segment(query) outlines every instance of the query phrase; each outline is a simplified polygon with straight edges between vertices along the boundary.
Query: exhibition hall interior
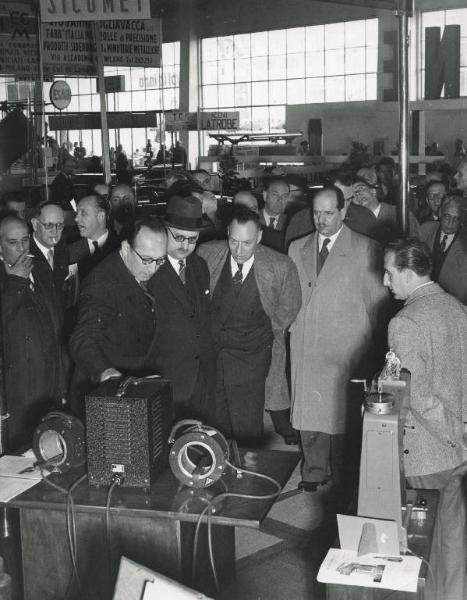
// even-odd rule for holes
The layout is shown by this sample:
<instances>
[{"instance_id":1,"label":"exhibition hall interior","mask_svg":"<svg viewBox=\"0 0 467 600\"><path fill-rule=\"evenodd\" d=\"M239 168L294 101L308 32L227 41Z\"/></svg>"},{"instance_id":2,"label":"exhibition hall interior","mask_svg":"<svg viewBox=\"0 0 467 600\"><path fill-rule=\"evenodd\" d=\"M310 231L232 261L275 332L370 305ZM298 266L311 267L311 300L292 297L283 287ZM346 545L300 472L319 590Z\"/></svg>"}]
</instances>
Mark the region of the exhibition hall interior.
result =
<instances>
[{"instance_id":1,"label":"exhibition hall interior","mask_svg":"<svg viewBox=\"0 0 467 600\"><path fill-rule=\"evenodd\" d=\"M467 0L4 0L0 12L0 600L467 600Z\"/></svg>"}]
</instances>

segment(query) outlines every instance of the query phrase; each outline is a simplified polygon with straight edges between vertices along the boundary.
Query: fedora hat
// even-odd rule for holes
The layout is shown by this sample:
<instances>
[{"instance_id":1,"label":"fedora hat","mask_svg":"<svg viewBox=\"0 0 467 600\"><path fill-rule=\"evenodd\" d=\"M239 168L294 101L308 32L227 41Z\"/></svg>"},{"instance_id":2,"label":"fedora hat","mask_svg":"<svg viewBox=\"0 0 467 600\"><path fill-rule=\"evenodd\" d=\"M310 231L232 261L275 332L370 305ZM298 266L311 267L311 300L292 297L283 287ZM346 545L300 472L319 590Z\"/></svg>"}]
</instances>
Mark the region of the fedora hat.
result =
<instances>
[{"instance_id":1,"label":"fedora hat","mask_svg":"<svg viewBox=\"0 0 467 600\"><path fill-rule=\"evenodd\" d=\"M202 209L202 204L200 200L193 196L182 197L175 194L169 199L164 219L166 225L176 228L189 231L200 231L209 225L203 220Z\"/></svg>"}]
</instances>

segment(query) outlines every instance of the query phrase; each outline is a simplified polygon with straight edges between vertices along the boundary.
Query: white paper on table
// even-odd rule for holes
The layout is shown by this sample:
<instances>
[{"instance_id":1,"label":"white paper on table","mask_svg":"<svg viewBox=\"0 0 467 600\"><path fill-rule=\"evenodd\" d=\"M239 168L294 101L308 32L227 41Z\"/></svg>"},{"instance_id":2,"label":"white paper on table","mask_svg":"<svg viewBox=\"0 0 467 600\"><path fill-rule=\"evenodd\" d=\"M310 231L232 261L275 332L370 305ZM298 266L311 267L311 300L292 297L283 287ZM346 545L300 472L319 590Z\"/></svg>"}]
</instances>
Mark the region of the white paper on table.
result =
<instances>
[{"instance_id":1,"label":"white paper on table","mask_svg":"<svg viewBox=\"0 0 467 600\"><path fill-rule=\"evenodd\" d=\"M0 503L6 503L28 489L38 484L40 480L34 479L27 479L16 477L0 477Z\"/></svg>"},{"instance_id":2,"label":"white paper on table","mask_svg":"<svg viewBox=\"0 0 467 600\"><path fill-rule=\"evenodd\" d=\"M0 458L0 477L11 477L15 478L41 480L42 476L40 470L37 468L33 468L34 464L37 460L34 454L32 457L26 456L18 456L6 455ZM34 470L27 471L31 468Z\"/></svg>"},{"instance_id":3,"label":"white paper on table","mask_svg":"<svg viewBox=\"0 0 467 600\"><path fill-rule=\"evenodd\" d=\"M321 566L317 578L320 583L328 583L359 586L397 590L407 592L416 592L421 561L418 557L404 555L401 562L393 562L379 558L374 558L373 554L358 556L356 551L331 548ZM384 565L384 571L380 582L375 582L370 574L353 572L349 575L339 573L337 569L343 564L354 563L369 565Z\"/></svg>"},{"instance_id":4,"label":"white paper on table","mask_svg":"<svg viewBox=\"0 0 467 600\"><path fill-rule=\"evenodd\" d=\"M201 593L186 587L161 575L156 575L155 581L148 581L145 586L144 591L143 600L161 600L161 598L173 600L209 600L209 598Z\"/></svg>"}]
</instances>

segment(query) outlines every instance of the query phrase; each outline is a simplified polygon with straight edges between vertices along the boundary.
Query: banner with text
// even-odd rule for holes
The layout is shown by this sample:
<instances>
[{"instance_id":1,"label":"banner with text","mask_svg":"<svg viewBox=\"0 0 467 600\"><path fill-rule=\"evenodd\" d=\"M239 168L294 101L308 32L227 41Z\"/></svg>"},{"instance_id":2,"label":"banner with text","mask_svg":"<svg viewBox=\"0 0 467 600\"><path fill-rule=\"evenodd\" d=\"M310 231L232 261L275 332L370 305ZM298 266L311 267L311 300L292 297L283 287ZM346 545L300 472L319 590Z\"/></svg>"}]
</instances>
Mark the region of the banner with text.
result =
<instances>
[{"instance_id":1,"label":"banner with text","mask_svg":"<svg viewBox=\"0 0 467 600\"><path fill-rule=\"evenodd\" d=\"M39 75L37 36L37 22L30 5L17 2L0 2L0 73L7 75L15 75L17 79L27 79L31 80L38 79Z\"/></svg>"},{"instance_id":2,"label":"banner with text","mask_svg":"<svg viewBox=\"0 0 467 600\"><path fill-rule=\"evenodd\" d=\"M42 22L69 22L121 20L142 19L150 19L150 4L149 0L40 0L40 9Z\"/></svg>"},{"instance_id":3,"label":"banner with text","mask_svg":"<svg viewBox=\"0 0 467 600\"><path fill-rule=\"evenodd\" d=\"M239 111L233 112L204 112L200 114L200 130L239 130Z\"/></svg>"}]
</instances>

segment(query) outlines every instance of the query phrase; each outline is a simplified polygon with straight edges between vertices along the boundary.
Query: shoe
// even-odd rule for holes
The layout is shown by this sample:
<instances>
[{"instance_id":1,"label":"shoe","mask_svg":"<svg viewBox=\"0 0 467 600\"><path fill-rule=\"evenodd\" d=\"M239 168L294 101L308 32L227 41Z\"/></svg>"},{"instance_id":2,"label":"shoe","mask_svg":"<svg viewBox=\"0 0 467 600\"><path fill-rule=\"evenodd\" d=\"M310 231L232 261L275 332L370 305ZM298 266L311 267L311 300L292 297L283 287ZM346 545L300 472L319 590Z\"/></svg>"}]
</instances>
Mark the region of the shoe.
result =
<instances>
[{"instance_id":1,"label":"shoe","mask_svg":"<svg viewBox=\"0 0 467 600\"><path fill-rule=\"evenodd\" d=\"M298 445L299 440L297 434L293 429L292 432L284 435L282 436L284 441L286 445Z\"/></svg>"},{"instance_id":2,"label":"shoe","mask_svg":"<svg viewBox=\"0 0 467 600\"><path fill-rule=\"evenodd\" d=\"M329 482L325 480L326 481L316 482L301 481L298 485L298 491L310 492L312 493L318 491L318 489L324 486Z\"/></svg>"}]
</instances>

